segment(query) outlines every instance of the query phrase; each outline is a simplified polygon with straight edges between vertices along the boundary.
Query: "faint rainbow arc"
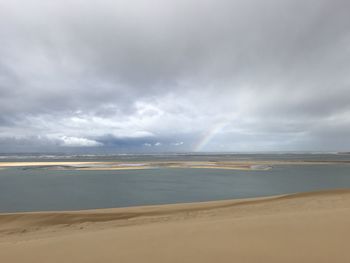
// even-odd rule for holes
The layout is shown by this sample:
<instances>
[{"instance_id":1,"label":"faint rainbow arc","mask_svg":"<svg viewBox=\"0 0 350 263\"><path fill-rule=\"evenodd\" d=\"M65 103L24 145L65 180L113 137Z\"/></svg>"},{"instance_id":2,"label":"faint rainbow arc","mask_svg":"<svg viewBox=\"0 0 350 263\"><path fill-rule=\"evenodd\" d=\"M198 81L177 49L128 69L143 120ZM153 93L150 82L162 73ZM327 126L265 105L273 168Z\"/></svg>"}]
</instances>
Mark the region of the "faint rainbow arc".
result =
<instances>
[{"instance_id":1,"label":"faint rainbow arc","mask_svg":"<svg viewBox=\"0 0 350 263\"><path fill-rule=\"evenodd\" d=\"M215 125L209 129L204 133L203 134L193 148L194 153L195 152L198 152L202 150L217 134L218 133L228 124L226 122L222 122Z\"/></svg>"}]
</instances>

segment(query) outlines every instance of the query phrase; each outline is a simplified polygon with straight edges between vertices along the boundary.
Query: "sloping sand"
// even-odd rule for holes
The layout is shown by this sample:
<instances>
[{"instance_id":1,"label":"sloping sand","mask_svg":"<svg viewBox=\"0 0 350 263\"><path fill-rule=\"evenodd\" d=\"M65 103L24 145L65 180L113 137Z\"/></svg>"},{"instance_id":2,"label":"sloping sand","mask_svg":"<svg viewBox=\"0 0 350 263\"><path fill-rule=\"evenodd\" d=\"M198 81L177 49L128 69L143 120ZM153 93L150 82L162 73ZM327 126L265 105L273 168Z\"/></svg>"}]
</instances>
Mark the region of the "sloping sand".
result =
<instances>
[{"instance_id":1,"label":"sloping sand","mask_svg":"<svg viewBox=\"0 0 350 263\"><path fill-rule=\"evenodd\" d=\"M0 262L78 262L190 262L270 262L328 262L350 262L350 189L333 191L299 194L267 198L187 204L67 212L0 214Z\"/></svg>"}]
</instances>

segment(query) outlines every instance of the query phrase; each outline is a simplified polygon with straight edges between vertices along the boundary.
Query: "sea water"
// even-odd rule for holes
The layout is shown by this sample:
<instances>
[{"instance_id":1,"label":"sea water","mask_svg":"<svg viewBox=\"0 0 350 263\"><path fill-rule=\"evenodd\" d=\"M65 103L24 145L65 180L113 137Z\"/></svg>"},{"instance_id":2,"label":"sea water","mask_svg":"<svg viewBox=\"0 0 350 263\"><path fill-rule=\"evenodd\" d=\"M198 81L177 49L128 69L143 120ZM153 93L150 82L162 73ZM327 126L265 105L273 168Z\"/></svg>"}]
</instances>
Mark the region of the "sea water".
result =
<instances>
[{"instance_id":1,"label":"sea water","mask_svg":"<svg viewBox=\"0 0 350 263\"><path fill-rule=\"evenodd\" d=\"M111 170L96 171L88 170L54 170L23 167L16 167L0 170L0 212L39 211L72 210L119 207L205 201L266 196L311 191L341 188L350 188L350 164L344 163L349 156L318 156L293 155L293 159L300 161L307 159L341 161L335 164L311 164L275 165L271 170L261 171L250 171L211 169L157 168L159 169ZM290 160L292 156L269 156L263 155L227 156L209 155L201 156L193 155L189 157L181 155L168 157L161 156L160 159L173 160L230 160L239 158L253 160L277 159ZM151 156L104 157L95 158L88 157L89 161L95 160L132 161L146 161L155 160L159 161L159 157ZM80 156L74 158L79 161L87 159ZM33 162L33 157L20 159ZM72 161L72 157L67 159L56 156L57 158ZM42 162L42 157L34 159ZM43 160L53 161L51 157Z\"/></svg>"}]
</instances>

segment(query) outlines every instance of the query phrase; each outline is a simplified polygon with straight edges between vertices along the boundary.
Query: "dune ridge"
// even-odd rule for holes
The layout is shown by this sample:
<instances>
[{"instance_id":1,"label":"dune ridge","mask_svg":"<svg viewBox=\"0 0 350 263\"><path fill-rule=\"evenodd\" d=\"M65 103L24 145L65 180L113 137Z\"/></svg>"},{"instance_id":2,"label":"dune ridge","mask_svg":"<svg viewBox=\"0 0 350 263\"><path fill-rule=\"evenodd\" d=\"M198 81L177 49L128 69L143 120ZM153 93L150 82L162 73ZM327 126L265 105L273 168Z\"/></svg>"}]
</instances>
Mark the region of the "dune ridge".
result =
<instances>
[{"instance_id":1,"label":"dune ridge","mask_svg":"<svg viewBox=\"0 0 350 263\"><path fill-rule=\"evenodd\" d=\"M189 212L196 212L241 206L253 205L290 199L321 196L339 194L350 194L350 189L339 189L335 190L331 190L289 194L256 198L238 199L230 200L214 201L190 203L160 205L140 206L120 208L94 209L89 210L67 211L30 212L6 213L0 213L0 231L6 229L6 225L15 222L21 222L22 226L50 226L64 224L76 224L90 222L102 222L120 220L126 220L134 218L149 216L158 216L178 214Z\"/></svg>"},{"instance_id":2,"label":"dune ridge","mask_svg":"<svg viewBox=\"0 0 350 263\"><path fill-rule=\"evenodd\" d=\"M350 262L350 253L347 245L350 241L350 189L334 190L292 194L270 197L195 203L91 210L78 211L13 213L0 214L0 262L153 262L334 262Z\"/></svg>"}]
</instances>

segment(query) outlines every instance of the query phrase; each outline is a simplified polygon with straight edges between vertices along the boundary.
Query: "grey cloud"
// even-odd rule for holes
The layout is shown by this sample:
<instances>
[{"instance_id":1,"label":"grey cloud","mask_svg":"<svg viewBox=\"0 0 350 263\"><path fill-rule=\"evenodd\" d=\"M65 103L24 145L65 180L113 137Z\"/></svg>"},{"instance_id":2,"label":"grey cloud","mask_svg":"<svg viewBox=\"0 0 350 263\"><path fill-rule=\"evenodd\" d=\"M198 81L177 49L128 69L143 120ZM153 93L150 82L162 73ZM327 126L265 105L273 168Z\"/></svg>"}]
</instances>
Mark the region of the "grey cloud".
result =
<instances>
[{"instance_id":1,"label":"grey cloud","mask_svg":"<svg viewBox=\"0 0 350 263\"><path fill-rule=\"evenodd\" d=\"M20 1L0 1L0 138L0 147L6 150L13 145L26 145L21 141L10 139L16 137L29 137L39 135L40 148L61 147L51 141L64 137L99 142L106 148L144 150L144 143L170 145L166 150L176 149L175 141L184 141L183 150L191 150L211 128L222 122L227 123L226 128L209 142L206 150L243 150L255 144L266 150L316 149L319 141L331 141L324 148L330 147L335 135L345 142L341 147L350 147L344 131L350 131L347 125L350 99L348 69L350 65L350 2L345 0L313 0L305 2L300 0L238 1L221 0L139 1L51 1L29 0L24 3ZM342 127L342 131L320 134L314 129L327 130L331 122L336 127Z\"/></svg>"}]
</instances>

